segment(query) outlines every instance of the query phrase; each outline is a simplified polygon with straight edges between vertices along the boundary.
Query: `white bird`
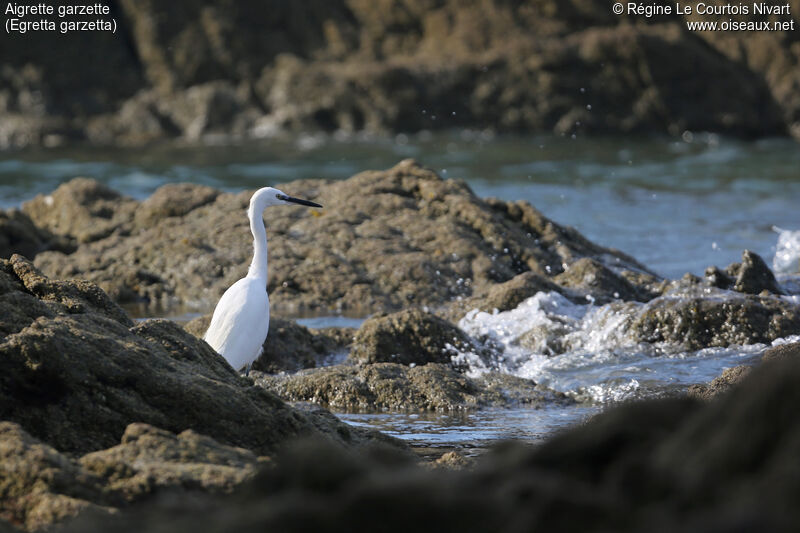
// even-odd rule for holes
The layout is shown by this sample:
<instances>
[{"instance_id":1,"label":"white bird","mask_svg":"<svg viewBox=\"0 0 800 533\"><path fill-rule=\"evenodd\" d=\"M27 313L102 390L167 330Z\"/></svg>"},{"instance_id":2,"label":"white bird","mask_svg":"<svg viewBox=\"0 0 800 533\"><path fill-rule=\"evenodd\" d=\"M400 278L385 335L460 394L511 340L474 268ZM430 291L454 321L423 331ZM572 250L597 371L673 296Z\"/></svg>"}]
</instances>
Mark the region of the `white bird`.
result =
<instances>
[{"instance_id":1,"label":"white bird","mask_svg":"<svg viewBox=\"0 0 800 533\"><path fill-rule=\"evenodd\" d=\"M269 324L269 303L267 291L268 259L266 232L263 219L263 211L266 207L293 203L313 207L322 208L318 203L291 197L274 188L264 187L255 192L251 198L248 213L250 228L254 238L254 254L247 275L230 286L221 297L214 311L209 327L204 336L204 340L228 361L235 370L245 367L248 374L253 362L261 355L268 332Z\"/></svg>"}]
</instances>

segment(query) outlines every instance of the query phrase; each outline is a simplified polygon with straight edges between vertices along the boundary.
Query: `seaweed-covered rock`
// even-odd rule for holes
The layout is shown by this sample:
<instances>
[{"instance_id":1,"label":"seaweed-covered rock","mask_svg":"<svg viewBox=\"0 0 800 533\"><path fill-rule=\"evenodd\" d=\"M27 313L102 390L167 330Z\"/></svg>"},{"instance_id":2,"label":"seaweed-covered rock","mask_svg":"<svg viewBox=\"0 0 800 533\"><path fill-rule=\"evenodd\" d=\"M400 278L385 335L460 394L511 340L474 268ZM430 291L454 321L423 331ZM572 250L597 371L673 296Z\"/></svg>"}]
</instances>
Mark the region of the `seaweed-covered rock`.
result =
<instances>
[{"instance_id":1,"label":"seaweed-covered rock","mask_svg":"<svg viewBox=\"0 0 800 533\"><path fill-rule=\"evenodd\" d=\"M313 331L291 320L274 317L270 317L269 331L263 347L262 355L253 363L253 369L269 373L292 372L305 368L313 368L328 362L344 359L356 330L349 328L324 328ZM183 328L200 339L205 334L211 319L211 313L189 321Z\"/></svg>"},{"instance_id":2,"label":"seaweed-covered rock","mask_svg":"<svg viewBox=\"0 0 800 533\"><path fill-rule=\"evenodd\" d=\"M38 272L23 258L14 255L10 261L0 260L0 320L3 336L0 340L0 420L16 421L29 433L62 451L78 453L100 449L117 443L130 422L145 422L177 433L190 428L227 444L245 447L259 454L268 453L290 438L300 435L320 433L313 423L272 394L241 377L206 344L167 320L152 320L135 324L97 287L87 282L51 281ZM357 431L348 432L354 445L366 436ZM335 424L328 428L330 437L341 441Z\"/></svg>"},{"instance_id":3,"label":"seaweed-covered rock","mask_svg":"<svg viewBox=\"0 0 800 533\"><path fill-rule=\"evenodd\" d=\"M472 351L481 349L476 342L454 325L441 318L418 309L410 309L391 314L374 316L364 322L355 335L349 359L359 363L391 362L405 365L416 364L437 363L450 364L452 356L464 351Z\"/></svg>"},{"instance_id":4,"label":"seaweed-covered rock","mask_svg":"<svg viewBox=\"0 0 800 533\"><path fill-rule=\"evenodd\" d=\"M506 375L489 374L475 379L469 378L446 365L435 363L411 367L394 363L376 363L363 366L340 365L301 371L295 374L272 376L261 373L255 375L256 384L266 388L288 401L308 401L335 408L350 410L414 410L455 411L487 406L542 405L548 401L568 401L564 396L537 386L533 381Z\"/></svg>"},{"instance_id":5,"label":"seaweed-covered rock","mask_svg":"<svg viewBox=\"0 0 800 533\"><path fill-rule=\"evenodd\" d=\"M630 332L636 340L647 342L670 342L684 345L689 349L700 349L712 346L725 346L737 344L770 343L776 339L800 333L800 307L779 298L769 296L761 297L745 295L723 298L683 297L660 297L648 303L630 325Z\"/></svg>"},{"instance_id":6,"label":"seaweed-covered rock","mask_svg":"<svg viewBox=\"0 0 800 533\"><path fill-rule=\"evenodd\" d=\"M274 312L285 313L347 311L360 314L406 308L411 305L437 307L452 299L477 294L527 271L549 278L585 256L612 264L616 272L647 270L627 255L591 243L574 230L557 225L526 203L478 199L462 181L443 180L433 172L408 159L388 170L364 172L342 182L304 181L281 185L285 192L319 201L326 207L321 211L282 206L265 211L270 248L270 297ZM48 197L38 197L26 207L34 222L84 242L74 254L43 252L36 257L36 265L53 277L82 277L97 283L118 302L146 301L152 304L185 303L209 309L228 286L244 275L252 256L252 238L245 213L251 193L212 195L202 187L185 185L182 194L210 201L190 203L192 210L178 209L175 216L149 218L154 226L135 226L133 212L148 213L147 203L158 204L158 200L149 200L137 208L137 203L117 198L120 209L92 218L90 209L78 202L80 214L72 224L74 208L56 199L48 212L40 211ZM75 190L93 189L81 181L64 185L51 197L60 198ZM124 226L132 230L116 231L97 241L96 236ZM155 198L172 197L174 192L156 192Z\"/></svg>"}]
</instances>

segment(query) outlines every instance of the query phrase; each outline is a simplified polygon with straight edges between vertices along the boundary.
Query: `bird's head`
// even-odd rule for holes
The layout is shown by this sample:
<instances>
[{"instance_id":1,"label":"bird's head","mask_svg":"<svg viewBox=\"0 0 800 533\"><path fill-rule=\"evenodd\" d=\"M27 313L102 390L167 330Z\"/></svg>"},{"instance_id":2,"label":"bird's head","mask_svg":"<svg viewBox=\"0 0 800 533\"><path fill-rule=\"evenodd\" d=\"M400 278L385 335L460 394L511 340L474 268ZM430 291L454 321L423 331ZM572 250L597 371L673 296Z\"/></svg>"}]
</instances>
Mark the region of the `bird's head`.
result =
<instances>
[{"instance_id":1,"label":"bird's head","mask_svg":"<svg viewBox=\"0 0 800 533\"><path fill-rule=\"evenodd\" d=\"M267 207L277 205L297 204L312 207L323 208L320 204L306 200L292 197L275 188L269 187L264 187L254 193L250 202L250 209L256 212L260 212Z\"/></svg>"}]
</instances>

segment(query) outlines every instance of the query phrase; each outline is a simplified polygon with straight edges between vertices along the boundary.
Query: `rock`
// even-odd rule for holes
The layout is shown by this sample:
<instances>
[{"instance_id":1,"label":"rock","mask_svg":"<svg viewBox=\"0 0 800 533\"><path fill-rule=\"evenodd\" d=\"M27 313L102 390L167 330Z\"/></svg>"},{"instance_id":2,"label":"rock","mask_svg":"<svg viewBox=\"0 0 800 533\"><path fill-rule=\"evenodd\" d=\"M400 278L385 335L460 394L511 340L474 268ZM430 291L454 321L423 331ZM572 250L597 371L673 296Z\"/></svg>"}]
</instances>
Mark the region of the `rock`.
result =
<instances>
[{"instance_id":1,"label":"rock","mask_svg":"<svg viewBox=\"0 0 800 533\"><path fill-rule=\"evenodd\" d=\"M729 289L748 294L759 294L765 291L775 294L784 294L772 272L760 256L748 250L744 250L742 256L742 262L729 265L724 271L715 266L708 267L705 272L706 283L711 286L722 289Z\"/></svg>"},{"instance_id":2,"label":"rock","mask_svg":"<svg viewBox=\"0 0 800 533\"><path fill-rule=\"evenodd\" d=\"M786 359L796 359L800 358L800 342L795 342L774 346L769 348L763 353L762 358L763 361L776 361Z\"/></svg>"},{"instance_id":3,"label":"rock","mask_svg":"<svg viewBox=\"0 0 800 533\"><path fill-rule=\"evenodd\" d=\"M722 374L713 380L707 385L693 385L688 388L688 396L702 400L710 400L716 398L722 394L727 392L742 382L751 371L751 367L742 365L724 370Z\"/></svg>"},{"instance_id":4,"label":"rock","mask_svg":"<svg viewBox=\"0 0 800 533\"><path fill-rule=\"evenodd\" d=\"M776 339L800 333L800 307L778 298L767 296L762 297L748 296L720 298L688 297L675 298L666 296L650 301L635 318L630 325L630 332L635 340L646 342L670 342L684 345L687 349L696 350L712 346L726 346L734 344L770 343Z\"/></svg>"},{"instance_id":5,"label":"rock","mask_svg":"<svg viewBox=\"0 0 800 533\"><path fill-rule=\"evenodd\" d=\"M444 411L457 411L488 406L510 406L524 404L538 406L548 401L568 401L563 396L539 387L532 381L516 377L491 374L477 379L468 378L446 365L435 363L411 367L394 363L375 363L363 366L341 365L301 371L295 374L271 376L261 373L255 375L255 383L273 392L288 401L309 401L325 406L353 411L374 410L414 411L419 410Z\"/></svg>"},{"instance_id":6,"label":"rock","mask_svg":"<svg viewBox=\"0 0 800 533\"><path fill-rule=\"evenodd\" d=\"M429 363L451 364L451 357L465 351L479 351L482 347L457 327L439 317L417 309L410 309L391 314L374 316L365 321L355 335L349 359L362 364L381 362L390 362L405 365L423 365Z\"/></svg>"},{"instance_id":7,"label":"rock","mask_svg":"<svg viewBox=\"0 0 800 533\"><path fill-rule=\"evenodd\" d=\"M0 516L27 530L40 530L87 512L113 514L120 508L164 493L180 494L195 493L218 494L228 493L254 476L258 466L267 464L268 458L258 458L247 450L222 445L212 439L188 430L178 435L143 424L131 424L126 430L119 445L73 459L32 437L16 423L0 421Z\"/></svg>"},{"instance_id":8,"label":"rock","mask_svg":"<svg viewBox=\"0 0 800 533\"><path fill-rule=\"evenodd\" d=\"M598 260L590 258L582 258L569 265L566 271L556 276L554 281L563 287L568 287L585 293L584 300L592 303L603 304L614 300L637 301L647 301L656 296L642 288L635 286L625 278L618 275Z\"/></svg>"},{"instance_id":9,"label":"rock","mask_svg":"<svg viewBox=\"0 0 800 533\"><path fill-rule=\"evenodd\" d=\"M182 183L184 184L168 184L158 188L154 193L137 207L134 219L136 224L141 227L149 227L168 217L182 217L194 209L213 202L221 192L217 190L207 186Z\"/></svg>"},{"instance_id":10,"label":"rock","mask_svg":"<svg viewBox=\"0 0 800 533\"><path fill-rule=\"evenodd\" d=\"M304 312L329 313L347 312L360 315L415 306L437 307L452 299L478 294L529 270L547 279L585 256L607 263L620 271L647 271L626 254L595 245L573 230L556 225L526 203L478 199L463 182L443 179L409 159L383 172L365 172L341 182L303 181L279 186L287 193L320 201L326 208L321 211L279 206L265 212L270 249L270 275L268 283L273 314L297 315ZM134 227L130 235L118 230L101 240L82 244L76 252L68 255L47 251L36 256L36 265L51 276L86 278L98 284L118 302L145 301L155 306L182 303L210 310L226 288L244 275L252 256L252 238L245 213L251 192L218 195L214 201L195 207L182 216L167 216L150 227ZM132 211L146 212L134 203L114 217L127 228L132 225ZM185 185L184 196L208 198L206 189ZM67 191L86 186L80 182L63 186ZM42 196L31 205L44 204ZM159 193L159 197L172 197L172 193ZM159 203L150 199L142 205ZM103 219L92 226L102 227Z\"/></svg>"},{"instance_id":11,"label":"rock","mask_svg":"<svg viewBox=\"0 0 800 533\"><path fill-rule=\"evenodd\" d=\"M11 209L6 211L0 210L0 257L7 258L16 253L32 258L39 252L50 249L70 253L75 250L75 245L70 239L53 235L49 232L36 226L26 214L17 209Z\"/></svg>"},{"instance_id":12,"label":"rock","mask_svg":"<svg viewBox=\"0 0 800 533\"><path fill-rule=\"evenodd\" d=\"M535 295L540 292L558 292L579 302L580 297L571 293L563 287L543 276L530 271L519 274L510 280L490 287L482 294L477 294L467 298L458 299L450 302L441 313L448 319L455 322L461 319L468 312L474 309L490 313L496 309L501 312L514 309L526 299Z\"/></svg>"},{"instance_id":13,"label":"rock","mask_svg":"<svg viewBox=\"0 0 800 533\"><path fill-rule=\"evenodd\" d=\"M24 204L22 209L38 227L46 229L54 234L75 239L79 243L85 243L101 239L120 229L129 221L137 204L134 200L125 197L97 182L87 178L76 178L62 185L49 195L38 195L32 200Z\"/></svg>"},{"instance_id":14,"label":"rock","mask_svg":"<svg viewBox=\"0 0 800 533\"><path fill-rule=\"evenodd\" d=\"M477 8L454 0L428 5L399 0L387 11L367 2L318 2L312 10L274 2L242 1L224 8L210 1L138 2L124 0L112 12L119 31L98 40L83 36L56 56L47 53L59 47L58 35L46 35L34 44L23 41L8 44L8 62L0 75L0 146L25 146L84 141L106 144L140 144L166 138L235 140L290 131L399 132L458 128L535 133L665 133L676 136L685 131L712 131L745 137L798 134L798 59L789 31L760 32L754 39L748 32L687 32L685 22L697 14L632 24L634 15L620 17L580 0L561 7L553 2L532 5L489 1ZM89 95L81 81L99 73L99 80ZM725 92L708 89L714 85L734 88Z\"/></svg>"},{"instance_id":15,"label":"rock","mask_svg":"<svg viewBox=\"0 0 800 533\"><path fill-rule=\"evenodd\" d=\"M745 250L742 255L742 262L739 268L734 285L734 290L745 293L754 294L758 294L764 291L776 294L783 294L772 272L762 258L749 250Z\"/></svg>"},{"instance_id":16,"label":"rock","mask_svg":"<svg viewBox=\"0 0 800 533\"><path fill-rule=\"evenodd\" d=\"M52 281L42 275L25 259L15 255L10 261L0 260L0 321L4 335L0 343L0 419L18 423L33 436L65 453L85 453L117 444L129 423L144 422L176 433L191 429L229 445L244 447L258 454L269 454L288 439L302 435L320 433L314 423L270 394L239 375L206 344L168 320L151 320L132 325L130 319L95 286L87 282ZM370 440L365 433L347 429L351 445ZM339 442L338 423L330 425L326 435Z\"/></svg>"},{"instance_id":17,"label":"rock","mask_svg":"<svg viewBox=\"0 0 800 533\"><path fill-rule=\"evenodd\" d=\"M355 332L353 328L325 328L318 330L311 330L290 320L270 316L269 332L263 347L263 353L253 364L253 369L268 373L291 372L306 368L312 368L345 358ZM211 313L194 319L185 325L184 329L199 338L203 338L211 319Z\"/></svg>"},{"instance_id":18,"label":"rock","mask_svg":"<svg viewBox=\"0 0 800 533\"><path fill-rule=\"evenodd\" d=\"M110 501L103 492L98 479L71 460L53 448L32 437L17 424L9 422L0 422L0 517L28 530L39 530L90 509L102 512L111 512Z\"/></svg>"},{"instance_id":19,"label":"rock","mask_svg":"<svg viewBox=\"0 0 800 533\"><path fill-rule=\"evenodd\" d=\"M66 532L118 531L122 533L146 530L155 532L296 530L322 527L339 531L381 530L394 532L424 530L449 531L728 531L736 528L791 532L800 518L795 496L798 483L794 463L800 440L800 421L796 407L800 401L800 361L786 360L757 368L737 388L713 402L676 398L627 403L608 410L533 447L513 442L498 446L459 472L412 467L405 459L389 452L357 455L319 443L301 443L275 458L276 467L260 475L239 494L225 498L156 503L141 507L124 516L80 521L69 526Z\"/></svg>"},{"instance_id":20,"label":"rock","mask_svg":"<svg viewBox=\"0 0 800 533\"><path fill-rule=\"evenodd\" d=\"M155 493L169 490L196 491L213 494L230 493L237 486L253 477L259 465L269 458L259 458L253 453L245 449L225 446L210 438L188 429L177 435L143 423L134 423L127 427L118 446L84 455L79 461L81 467L98 478L107 491L121 495L126 503L137 502Z\"/></svg>"}]
</instances>

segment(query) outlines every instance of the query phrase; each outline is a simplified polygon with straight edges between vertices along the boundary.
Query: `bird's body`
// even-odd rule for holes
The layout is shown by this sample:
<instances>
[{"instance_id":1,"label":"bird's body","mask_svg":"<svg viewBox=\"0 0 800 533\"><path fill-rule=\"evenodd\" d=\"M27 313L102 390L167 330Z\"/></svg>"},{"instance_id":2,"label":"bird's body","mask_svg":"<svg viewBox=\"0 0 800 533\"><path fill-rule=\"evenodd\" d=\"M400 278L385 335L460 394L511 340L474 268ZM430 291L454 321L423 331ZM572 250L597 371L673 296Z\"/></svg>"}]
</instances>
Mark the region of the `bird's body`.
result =
<instances>
[{"instance_id":1,"label":"bird's body","mask_svg":"<svg viewBox=\"0 0 800 533\"><path fill-rule=\"evenodd\" d=\"M227 360L234 369L245 367L248 371L253 362L261 355L269 327L269 301L267 291L267 242L262 213L266 207L293 203L315 207L323 207L318 204L288 196L276 189L268 187L257 190L251 198L248 213L250 228L254 238L254 255L246 276L236 282L227 289L217 304L204 340Z\"/></svg>"}]
</instances>

